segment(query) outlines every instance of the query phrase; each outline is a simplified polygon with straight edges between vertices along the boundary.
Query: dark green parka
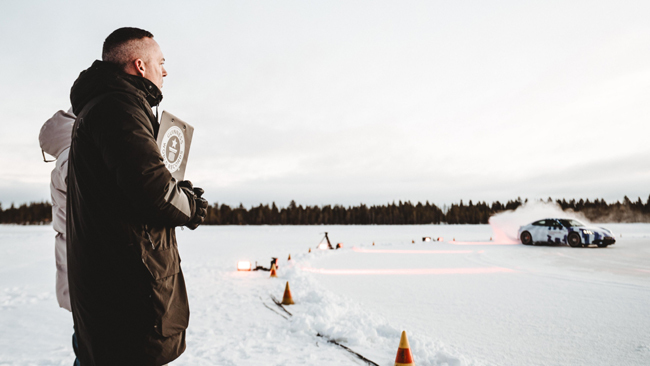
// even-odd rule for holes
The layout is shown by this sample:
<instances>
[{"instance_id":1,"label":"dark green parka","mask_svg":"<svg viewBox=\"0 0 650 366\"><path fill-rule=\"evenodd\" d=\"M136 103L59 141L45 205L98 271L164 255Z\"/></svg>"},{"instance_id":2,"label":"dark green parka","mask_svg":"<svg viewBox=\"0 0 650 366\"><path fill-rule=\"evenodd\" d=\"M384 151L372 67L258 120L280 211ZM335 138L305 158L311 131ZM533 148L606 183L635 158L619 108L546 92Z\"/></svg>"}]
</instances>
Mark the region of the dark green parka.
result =
<instances>
[{"instance_id":1,"label":"dark green parka","mask_svg":"<svg viewBox=\"0 0 650 366\"><path fill-rule=\"evenodd\" d=\"M185 332L189 319L188 301L177 246L174 227L186 224L194 214L194 200L178 185L165 166L156 143L158 124L151 107L157 106L163 95L157 86L145 78L126 74L114 64L96 61L90 68L82 72L71 89L71 100L74 112L78 117L74 126L69 158L67 209L67 247L70 293L75 328L80 344L80 363L85 366L98 365L162 365L175 359L185 350Z\"/></svg>"}]
</instances>

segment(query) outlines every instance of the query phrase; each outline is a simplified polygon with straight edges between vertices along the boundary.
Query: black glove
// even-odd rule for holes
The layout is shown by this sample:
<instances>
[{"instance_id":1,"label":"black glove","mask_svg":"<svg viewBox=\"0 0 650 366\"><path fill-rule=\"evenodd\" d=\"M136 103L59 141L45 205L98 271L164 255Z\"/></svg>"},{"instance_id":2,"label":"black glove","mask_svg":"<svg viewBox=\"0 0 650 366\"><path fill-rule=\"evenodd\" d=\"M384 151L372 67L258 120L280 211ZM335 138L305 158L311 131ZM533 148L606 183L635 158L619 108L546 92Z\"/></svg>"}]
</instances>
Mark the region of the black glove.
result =
<instances>
[{"instance_id":1,"label":"black glove","mask_svg":"<svg viewBox=\"0 0 650 366\"><path fill-rule=\"evenodd\" d=\"M193 187L193 189L192 189L195 195L199 198L201 198L204 193L204 190L201 188L197 187Z\"/></svg>"},{"instance_id":2,"label":"black glove","mask_svg":"<svg viewBox=\"0 0 650 366\"><path fill-rule=\"evenodd\" d=\"M191 181L187 180L182 180L184 181L179 181L177 184L177 186L181 188L187 193L188 193L188 191L193 194L193 185Z\"/></svg>"},{"instance_id":3,"label":"black glove","mask_svg":"<svg viewBox=\"0 0 650 366\"><path fill-rule=\"evenodd\" d=\"M195 213L192 218L186 225L189 229L194 230L200 225L204 222L207 213L208 201L201 197L195 196Z\"/></svg>"},{"instance_id":4,"label":"black glove","mask_svg":"<svg viewBox=\"0 0 650 366\"><path fill-rule=\"evenodd\" d=\"M186 194L190 200L194 200L194 210L193 215L189 222L185 226L192 230L194 230L200 225L204 222L207 213L208 201L201 197L205 191L203 189L198 187L194 187L190 181L184 180L186 181L181 181L177 184Z\"/></svg>"}]
</instances>

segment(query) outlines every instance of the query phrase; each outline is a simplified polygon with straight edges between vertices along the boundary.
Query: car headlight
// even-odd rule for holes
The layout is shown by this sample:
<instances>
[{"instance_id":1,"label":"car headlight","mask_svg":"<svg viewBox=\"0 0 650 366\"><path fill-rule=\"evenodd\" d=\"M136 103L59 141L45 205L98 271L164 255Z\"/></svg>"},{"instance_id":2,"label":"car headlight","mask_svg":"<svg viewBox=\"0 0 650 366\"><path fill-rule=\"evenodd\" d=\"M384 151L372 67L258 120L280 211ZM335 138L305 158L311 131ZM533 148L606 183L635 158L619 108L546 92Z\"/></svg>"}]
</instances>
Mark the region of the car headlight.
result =
<instances>
[{"instance_id":1,"label":"car headlight","mask_svg":"<svg viewBox=\"0 0 650 366\"><path fill-rule=\"evenodd\" d=\"M591 235L594 233L590 230L582 230L584 234Z\"/></svg>"}]
</instances>

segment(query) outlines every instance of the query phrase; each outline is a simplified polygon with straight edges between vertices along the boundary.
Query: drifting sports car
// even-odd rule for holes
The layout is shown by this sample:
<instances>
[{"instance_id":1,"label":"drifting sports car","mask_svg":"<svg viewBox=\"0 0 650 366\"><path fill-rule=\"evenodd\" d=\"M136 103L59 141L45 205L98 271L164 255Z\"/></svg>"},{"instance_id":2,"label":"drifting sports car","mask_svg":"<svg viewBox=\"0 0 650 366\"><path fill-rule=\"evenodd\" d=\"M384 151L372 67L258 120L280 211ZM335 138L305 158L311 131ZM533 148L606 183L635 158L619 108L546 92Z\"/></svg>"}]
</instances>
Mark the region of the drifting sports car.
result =
<instances>
[{"instance_id":1,"label":"drifting sports car","mask_svg":"<svg viewBox=\"0 0 650 366\"><path fill-rule=\"evenodd\" d=\"M605 247L609 245L615 244L614 233L610 230L605 228L588 226L574 219L550 218L537 221L519 228L518 234L522 244L529 245L533 245L536 243L562 243L570 245L572 247L580 247L594 244L600 247Z\"/></svg>"}]
</instances>

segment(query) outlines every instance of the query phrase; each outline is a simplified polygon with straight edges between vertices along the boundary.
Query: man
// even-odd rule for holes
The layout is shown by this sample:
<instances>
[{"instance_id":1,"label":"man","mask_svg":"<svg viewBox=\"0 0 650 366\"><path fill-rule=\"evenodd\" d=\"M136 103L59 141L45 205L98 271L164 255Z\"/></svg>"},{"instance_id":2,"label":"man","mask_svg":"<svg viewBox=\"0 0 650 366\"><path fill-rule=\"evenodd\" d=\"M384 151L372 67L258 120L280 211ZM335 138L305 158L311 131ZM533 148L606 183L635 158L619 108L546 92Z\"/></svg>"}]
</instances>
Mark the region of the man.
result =
<instances>
[{"instance_id":1,"label":"man","mask_svg":"<svg viewBox=\"0 0 650 366\"><path fill-rule=\"evenodd\" d=\"M190 182L176 182L164 165L156 141L159 125L151 108L161 103L163 78L167 75L161 50L151 33L138 28L120 28L107 37L103 45L102 61L95 61L91 67L81 73L71 89L71 102L77 118L73 130L69 159L67 216L67 240L70 295L75 328L79 341L79 358L81 365L163 365L177 358L185 350L185 332L189 319L188 301L173 227L185 225L194 230L204 219L208 202L200 197L201 189L192 189Z\"/></svg>"}]
</instances>

